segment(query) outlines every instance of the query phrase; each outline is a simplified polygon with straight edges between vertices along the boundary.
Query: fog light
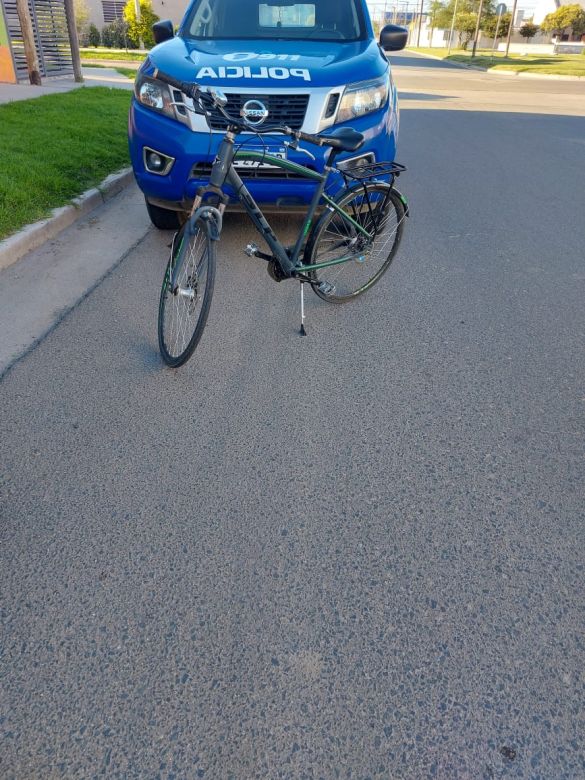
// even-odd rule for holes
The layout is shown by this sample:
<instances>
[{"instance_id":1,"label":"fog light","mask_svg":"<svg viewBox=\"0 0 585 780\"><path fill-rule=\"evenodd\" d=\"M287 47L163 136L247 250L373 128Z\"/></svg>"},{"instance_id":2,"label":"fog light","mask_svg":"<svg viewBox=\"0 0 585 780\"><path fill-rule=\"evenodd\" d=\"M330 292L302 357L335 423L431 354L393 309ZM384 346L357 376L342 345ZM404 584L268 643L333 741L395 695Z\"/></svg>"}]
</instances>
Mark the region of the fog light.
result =
<instances>
[{"instance_id":1,"label":"fog light","mask_svg":"<svg viewBox=\"0 0 585 780\"><path fill-rule=\"evenodd\" d=\"M148 147L144 147L143 154L145 168L151 173L159 175L166 175L170 170L174 162L174 158L170 157Z\"/></svg>"},{"instance_id":2,"label":"fog light","mask_svg":"<svg viewBox=\"0 0 585 780\"><path fill-rule=\"evenodd\" d=\"M164 167L165 163L161 156L156 153L152 152L147 152L147 165L150 170L154 172L160 172Z\"/></svg>"}]
</instances>

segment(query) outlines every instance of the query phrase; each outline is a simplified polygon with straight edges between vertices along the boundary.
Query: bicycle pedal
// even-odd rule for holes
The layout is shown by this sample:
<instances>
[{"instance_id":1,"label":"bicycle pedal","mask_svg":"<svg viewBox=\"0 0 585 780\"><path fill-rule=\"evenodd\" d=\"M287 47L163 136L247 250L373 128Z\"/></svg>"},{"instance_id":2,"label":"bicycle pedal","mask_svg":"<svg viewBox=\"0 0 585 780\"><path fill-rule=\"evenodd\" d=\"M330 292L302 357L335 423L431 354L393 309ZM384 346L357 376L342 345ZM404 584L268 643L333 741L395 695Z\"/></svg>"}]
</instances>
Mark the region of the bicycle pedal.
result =
<instances>
[{"instance_id":1,"label":"bicycle pedal","mask_svg":"<svg viewBox=\"0 0 585 780\"><path fill-rule=\"evenodd\" d=\"M259 249L257 245L253 243L250 243L245 247L244 252L247 256L252 257L258 255L259 251Z\"/></svg>"},{"instance_id":2,"label":"bicycle pedal","mask_svg":"<svg viewBox=\"0 0 585 780\"><path fill-rule=\"evenodd\" d=\"M322 293L326 295L332 294L335 290L335 286L325 281L321 281L318 286L318 290Z\"/></svg>"}]
</instances>

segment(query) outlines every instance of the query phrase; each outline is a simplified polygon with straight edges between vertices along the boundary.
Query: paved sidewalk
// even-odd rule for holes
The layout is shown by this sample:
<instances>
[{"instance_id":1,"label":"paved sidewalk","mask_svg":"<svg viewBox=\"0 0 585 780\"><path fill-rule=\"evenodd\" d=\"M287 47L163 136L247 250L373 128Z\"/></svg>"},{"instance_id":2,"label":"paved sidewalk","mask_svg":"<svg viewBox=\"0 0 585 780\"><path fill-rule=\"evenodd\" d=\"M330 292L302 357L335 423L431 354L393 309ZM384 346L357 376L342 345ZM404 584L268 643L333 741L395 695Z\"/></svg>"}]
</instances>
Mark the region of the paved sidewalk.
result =
<instances>
[{"instance_id":1,"label":"paved sidewalk","mask_svg":"<svg viewBox=\"0 0 585 780\"><path fill-rule=\"evenodd\" d=\"M131 90L133 89L134 81L120 73L114 68L102 68L87 66L82 68L86 86L107 86Z\"/></svg>"},{"instance_id":2,"label":"paved sidewalk","mask_svg":"<svg viewBox=\"0 0 585 780\"><path fill-rule=\"evenodd\" d=\"M21 83L17 84L0 84L0 104L37 97L44 95L70 91L84 85L75 83L72 78L60 78L58 79L48 79L40 86Z\"/></svg>"},{"instance_id":3,"label":"paved sidewalk","mask_svg":"<svg viewBox=\"0 0 585 780\"><path fill-rule=\"evenodd\" d=\"M0 104L37 97L44 95L70 91L83 86L107 86L132 90L133 82L119 73L113 68L100 68L83 66L82 71L85 80L84 84L75 83L73 77L53 78L47 78L41 86L36 86L24 83L14 84L0 84Z\"/></svg>"}]
</instances>

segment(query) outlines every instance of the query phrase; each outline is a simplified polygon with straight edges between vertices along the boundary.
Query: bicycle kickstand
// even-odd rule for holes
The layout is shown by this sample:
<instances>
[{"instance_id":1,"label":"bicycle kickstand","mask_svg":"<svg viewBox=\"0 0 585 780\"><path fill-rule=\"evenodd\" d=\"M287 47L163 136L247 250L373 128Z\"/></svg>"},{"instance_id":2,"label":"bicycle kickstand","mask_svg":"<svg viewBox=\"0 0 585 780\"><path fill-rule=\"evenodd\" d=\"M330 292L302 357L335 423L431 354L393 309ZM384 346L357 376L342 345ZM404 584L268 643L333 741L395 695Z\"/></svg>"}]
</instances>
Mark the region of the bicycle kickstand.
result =
<instances>
[{"instance_id":1,"label":"bicycle kickstand","mask_svg":"<svg viewBox=\"0 0 585 780\"><path fill-rule=\"evenodd\" d=\"M302 280L300 283L301 314L301 318L300 335L305 336L307 335L304 323L305 319L304 300L304 283Z\"/></svg>"}]
</instances>

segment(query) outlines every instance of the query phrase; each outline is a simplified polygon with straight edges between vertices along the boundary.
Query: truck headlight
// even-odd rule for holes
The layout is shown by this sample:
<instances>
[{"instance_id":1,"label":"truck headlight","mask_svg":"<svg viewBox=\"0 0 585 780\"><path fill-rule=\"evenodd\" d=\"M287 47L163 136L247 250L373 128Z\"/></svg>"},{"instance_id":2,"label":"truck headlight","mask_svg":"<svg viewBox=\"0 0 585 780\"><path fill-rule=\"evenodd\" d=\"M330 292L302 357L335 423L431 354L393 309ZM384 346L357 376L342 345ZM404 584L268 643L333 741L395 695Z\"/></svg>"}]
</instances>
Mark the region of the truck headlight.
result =
<instances>
[{"instance_id":1,"label":"truck headlight","mask_svg":"<svg viewBox=\"0 0 585 780\"><path fill-rule=\"evenodd\" d=\"M180 91L172 89L162 82L138 73L134 88L135 96L139 103L153 110L164 114L189 126L188 112L184 108L172 104L183 102L184 97Z\"/></svg>"},{"instance_id":2,"label":"truck headlight","mask_svg":"<svg viewBox=\"0 0 585 780\"><path fill-rule=\"evenodd\" d=\"M139 101L148 107L163 111L165 108L165 101L162 87L152 81L144 80L140 87L138 94Z\"/></svg>"},{"instance_id":3,"label":"truck headlight","mask_svg":"<svg viewBox=\"0 0 585 780\"><path fill-rule=\"evenodd\" d=\"M336 122L344 122L380 109L386 104L389 92L389 77L387 73L383 77L372 81L362 82L350 85L344 91L337 114Z\"/></svg>"}]
</instances>

